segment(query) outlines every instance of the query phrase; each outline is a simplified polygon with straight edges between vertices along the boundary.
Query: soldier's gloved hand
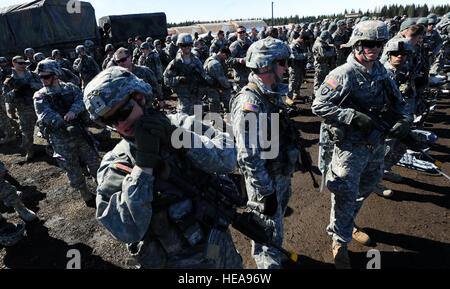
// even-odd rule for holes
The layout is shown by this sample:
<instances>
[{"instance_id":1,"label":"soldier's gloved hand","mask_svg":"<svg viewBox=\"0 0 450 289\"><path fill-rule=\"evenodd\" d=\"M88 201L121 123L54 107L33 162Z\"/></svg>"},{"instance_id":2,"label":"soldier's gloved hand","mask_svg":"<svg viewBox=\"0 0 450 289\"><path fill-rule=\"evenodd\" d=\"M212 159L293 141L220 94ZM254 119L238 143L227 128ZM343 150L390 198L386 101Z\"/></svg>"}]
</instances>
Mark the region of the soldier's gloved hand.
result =
<instances>
[{"instance_id":1,"label":"soldier's gloved hand","mask_svg":"<svg viewBox=\"0 0 450 289\"><path fill-rule=\"evenodd\" d=\"M395 138L402 139L406 137L410 131L410 126L411 126L410 122L408 118L404 118L400 120L389 130L388 136Z\"/></svg>"},{"instance_id":2,"label":"soldier's gloved hand","mask_svg":"<svg viewBox=\"0 0 450 289\"><path fill-rule=\"evenodd\" d=\"M141 117L143 122L142 126L147 130L156 135L160 137L160 143L166 145L170 144L171 138L172 133L177 127L173 125L167 117L159 113L148 113Z\"/></svg>"},{"instance_id":3,"label":"soldier's gloved hand","mask_svg":"<svg viewBox=\"0 0 450 289\"><path fill-rule=\"evenodd\" d=\"M267 216L274 216L277 211L278 207L278 202L277 197L275 192L267 196L264 196L262 200L261 200L263 204L264 210L263 208L262 214L266 215Z\"/></svg>"},{"instance_id":4,"label":"soldier's gloved hand","mask_svg":"<svg viewBox=\"0 0 450 289\"><path fill-rule=\"evenodd\" d=\"M372 129L376 127L376 125L372 119L370 117L363 113L356 111L355 110L355 114L352 119L351 124L352 124L359 128L359 130L363 132L365 135L369 135Z\"/></svg>"},{"instance_id":5,"label":"soldier's gloved hand","mask_svg":"<svg viewBox=\"0 0 450 289\"><path fill-rule=\"evenodd\" d=\"M156 129L149 129L145 127L147 121L145 116L143 116L136 121L134 134L136 147L136 165L146 168L156 168L161 159L159 155L160 141L160 135L164 133L162 133Z\"/></svg>"}]
</instances>

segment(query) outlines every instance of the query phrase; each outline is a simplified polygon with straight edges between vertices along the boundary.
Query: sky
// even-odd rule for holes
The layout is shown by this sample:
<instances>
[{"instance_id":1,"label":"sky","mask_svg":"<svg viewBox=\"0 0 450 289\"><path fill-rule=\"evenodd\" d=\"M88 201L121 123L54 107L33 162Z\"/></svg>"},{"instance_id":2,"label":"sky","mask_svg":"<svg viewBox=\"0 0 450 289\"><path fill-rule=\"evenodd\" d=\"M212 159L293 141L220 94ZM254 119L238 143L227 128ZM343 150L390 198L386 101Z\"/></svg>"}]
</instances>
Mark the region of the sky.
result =
<instances>
[{"instance_id":1,"label":"sky","mask_svg":"<svg viewBox=\"0 0 450 289\"><path fill-rule=\"evenodd\" d=\"M321 0L317 1L311 0L307 1L303 0L217 0L213 1L209 0L160 0L156 1L150 0L93 0L84 2L90 2L94 8L97 20L103 16L142 13L165 12L168 23L178 23L186 21L212 21L238 19L261 18L270 18L273 4L274 17L305 16L312 16L344 13L345 9L349 12L354 8L356 12L360 9L364 12L368 10L372 10L376 7L395 4L401 5L414 4L427 4L429 8L434 5L443 5L448 4L448 0L429 0L425 1L405 0L374 0L370 1L364 0ZM25 0L0 0L0 7L30 2Z\"/></svg>"}]
</instances>

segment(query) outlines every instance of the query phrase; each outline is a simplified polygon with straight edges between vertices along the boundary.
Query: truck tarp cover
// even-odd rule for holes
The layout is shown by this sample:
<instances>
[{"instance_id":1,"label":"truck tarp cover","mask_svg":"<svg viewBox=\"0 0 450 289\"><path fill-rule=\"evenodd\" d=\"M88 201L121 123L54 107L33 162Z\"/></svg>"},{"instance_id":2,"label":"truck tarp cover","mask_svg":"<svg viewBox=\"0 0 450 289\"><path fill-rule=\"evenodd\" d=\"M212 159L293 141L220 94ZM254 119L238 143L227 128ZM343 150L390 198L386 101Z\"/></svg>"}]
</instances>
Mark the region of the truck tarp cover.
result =
<instances>
[{"instance_id":1,"label":"truck tarp cover","mask_svg":"<svg viewBox=\"0 0 450 289\"><path fill-rule=\"evenodd\" d=\"M79 10L72 4L72 8L75 13L69 13L67 7L68 0L42 0L1 8L0 9L0 52L5 53L21 53L23 49L29 47L36 48L70 42L79 42L89 39L94 39L98 38L98 30L94 10L91 4L87 2L80 2Z\"/></svg>"},{"instance_id":2,"label":"truck tarp cover","mask_svg":"<svg viewBox=\"0 0 450 289\"><path fill-rule=\"evenodd\" d=\"M104 16L99 19L99 26L104 29L107 36L113 43L125 42L126 44L128 38L140 35L145 38L149 36L155 38L164 39L167 35L167 25L165 13L161 12L159 13L146 13L140 14L120 15ZM109 30L108 26L111 27Z\"/></svg>"}]
</instances>

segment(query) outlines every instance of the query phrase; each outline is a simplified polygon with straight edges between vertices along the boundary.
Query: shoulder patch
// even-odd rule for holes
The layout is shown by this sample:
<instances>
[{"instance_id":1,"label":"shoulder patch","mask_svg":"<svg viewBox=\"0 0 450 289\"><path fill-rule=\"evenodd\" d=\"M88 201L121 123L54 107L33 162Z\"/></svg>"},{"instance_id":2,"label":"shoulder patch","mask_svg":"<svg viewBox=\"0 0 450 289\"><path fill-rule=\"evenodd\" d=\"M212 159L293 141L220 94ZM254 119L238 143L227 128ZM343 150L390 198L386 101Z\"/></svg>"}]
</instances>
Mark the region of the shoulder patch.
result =
<instances>
[{"instance_id":1,"label":"shoulder patch","mask_svg":"<svg viewBox=\"0 0 450 289\"><path fill-rule=\"evenodd\" d=\"M337 89L341 84L334 79L332 78L330 78L326 83L332 87L333 89Z\"/></svg>"},{"instance_id":2,"label":"shoulder patch","mask_svg":"<svg viewBox=\"0 0 450 289\"><path fill-rule=\"evenodd\" d=\"M245 103L244 107L244 111L258 112L260 107L259 105L255 104L253 104L248 102L246 103Z\"/></svg>"},{"instance_id":3,"label":"shoulder patch","mask_svg":"<svg viewBox=\"0 0 450 289\"><path fill-rule=\"evenodd\" d=\"M131 173L132 172L132 168L129 167L119 163L117 163L116 165L115 163L115 168L119 169L120 170L124 171L128 173Z\"/></svg>"}]
</instances>

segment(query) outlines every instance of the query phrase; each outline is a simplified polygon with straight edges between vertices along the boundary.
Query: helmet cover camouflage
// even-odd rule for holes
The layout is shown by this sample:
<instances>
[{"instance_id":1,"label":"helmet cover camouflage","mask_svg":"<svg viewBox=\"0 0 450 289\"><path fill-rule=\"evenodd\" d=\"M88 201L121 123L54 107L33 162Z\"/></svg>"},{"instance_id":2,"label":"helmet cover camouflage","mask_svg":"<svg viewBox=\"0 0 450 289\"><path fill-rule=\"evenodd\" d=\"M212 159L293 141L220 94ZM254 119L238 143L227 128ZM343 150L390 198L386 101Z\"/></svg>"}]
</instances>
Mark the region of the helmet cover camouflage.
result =
<instances>
[{"instance_id":1,"label":"helmet cover camouflage","mask_svg":"<svg viewBox=\"0 0 450 289\"><path fill-rule=\"evenodd\" d=\"M351 47L359 41L387 41L389 38L389 32L387 26L384 22L377 20L368 20L363 22L358 23L354 28L350 39L347 43L342 46L347 47Z\"/></svg>"},{"instance_id":2,"label":"helmet cover camouflage","mask_svg":"<svg viewBox=\"0 0 450 289\"><path fill-rule=\"evenodd\" d=\"M42 72L46 72L53 73L57 75L62 75L62 71L60 65L58 61L50 59L46 59L38 63L36 70L37 73Z\"/></svg>"},{"instance_id":3,"label":"helmet cover camouflage","mask_svg":"<svg viewBox=\"0 0 450 289\"><path fill-rule=\"evenodd\" d=\"M290 54L290 48L286 44L279 40L271 37L267 37L252 44L249 48L246 55L246 66L252 69L256 69L260 68L267 67L273 63L277 59L289 58Z\"/></svg>"}]
</instances>

